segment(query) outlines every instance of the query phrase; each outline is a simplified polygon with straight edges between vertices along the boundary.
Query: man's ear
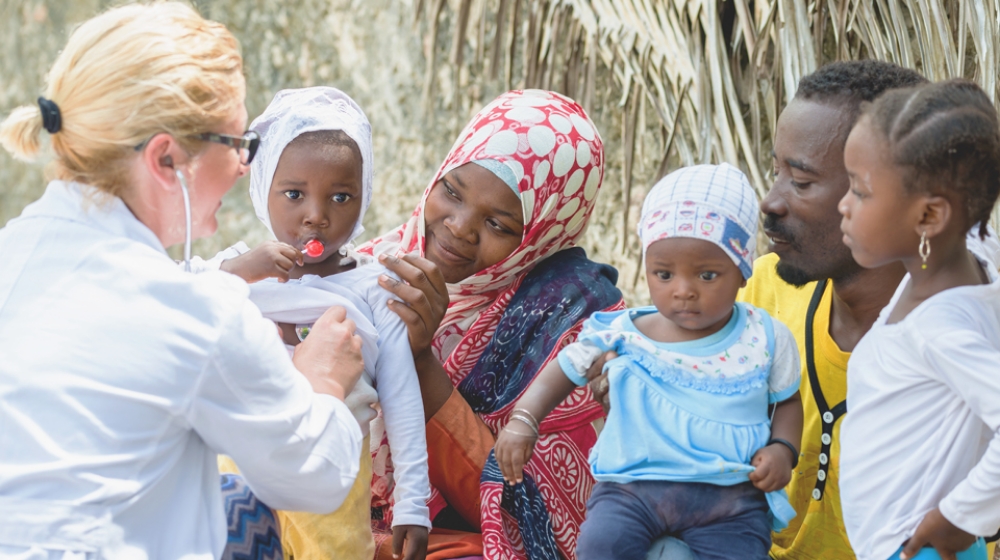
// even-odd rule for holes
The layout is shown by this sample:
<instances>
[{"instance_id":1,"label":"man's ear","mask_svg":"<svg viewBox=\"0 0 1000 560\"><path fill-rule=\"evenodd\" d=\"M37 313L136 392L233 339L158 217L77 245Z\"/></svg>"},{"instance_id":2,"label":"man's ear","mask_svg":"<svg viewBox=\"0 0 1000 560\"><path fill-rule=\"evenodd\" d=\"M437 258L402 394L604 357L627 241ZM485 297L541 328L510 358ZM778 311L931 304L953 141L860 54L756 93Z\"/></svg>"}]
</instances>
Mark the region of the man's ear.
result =
<instances>
[{"instance_id":1,"label":"man's ear","mask_svg":"<svg viewBox=\"0 0 1000 560\"><path fill-rule=\"evenodd\" d=\"M927 237L932 238L938 235L946 229L954 211L950 202L946 197L938 195L926 196L923 205L921 218L917 225L917 234L926 233Z\"/></svg>"},{"instance_id":2,"label":"man's ear","mask_svg":"<svg viewBox=\"0 0 1000 560\"><path fill-rule=\"evenodd\" d=\"M177 182L175 171L178 164L185 162L188 158L184 150L170 134L160 133L153 136L147 143L143 150L141 157L146 169L160 187L172 191L176 188Z\"/></svg>"}]
</instances>

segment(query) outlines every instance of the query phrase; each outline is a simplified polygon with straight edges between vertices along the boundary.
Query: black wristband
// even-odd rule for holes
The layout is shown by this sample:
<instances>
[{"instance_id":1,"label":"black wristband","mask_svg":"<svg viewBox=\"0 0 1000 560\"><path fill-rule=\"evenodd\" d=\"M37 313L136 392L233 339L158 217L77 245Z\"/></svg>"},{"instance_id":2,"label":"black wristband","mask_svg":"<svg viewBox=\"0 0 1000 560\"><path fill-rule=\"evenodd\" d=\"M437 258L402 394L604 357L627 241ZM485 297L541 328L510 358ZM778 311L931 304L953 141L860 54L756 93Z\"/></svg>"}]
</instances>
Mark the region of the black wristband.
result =
<instances>
[{"instance_id":1,"label":"black wristband","mask_svg":"<svg viewBox=\"0 0 1000 560\"><path fill-rule=\"evenodd\" d=\"M771 438L766 445L768 446L772 444L780 444L785 446L789 449L792 454L793 460L792 468L794 469L798 464L799 460L799 453L793 444L786 440L779 438Z\"/></svg>"}]
</instances>

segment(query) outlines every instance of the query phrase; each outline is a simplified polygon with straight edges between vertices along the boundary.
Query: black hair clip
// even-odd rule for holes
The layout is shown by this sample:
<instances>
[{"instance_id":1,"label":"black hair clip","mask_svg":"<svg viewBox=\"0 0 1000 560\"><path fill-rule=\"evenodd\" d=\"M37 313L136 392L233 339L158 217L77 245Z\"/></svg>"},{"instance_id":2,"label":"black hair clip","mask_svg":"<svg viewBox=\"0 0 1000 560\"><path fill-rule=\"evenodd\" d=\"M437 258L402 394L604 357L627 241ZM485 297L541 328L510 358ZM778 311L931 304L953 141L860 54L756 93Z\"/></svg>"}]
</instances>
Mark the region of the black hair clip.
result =
<instances>
[{"instance_id":1,"label":"black hair clip","mask_svg":"<svg viewBox=\"0 0 1000 560\"><path fill-rule=\"evenodd\" d=\"M43 121L43 126L50 134L54 134L61 130L61 112L55 102L40 96L38 102L40 108Z\"/></svg>"}]
</instances>

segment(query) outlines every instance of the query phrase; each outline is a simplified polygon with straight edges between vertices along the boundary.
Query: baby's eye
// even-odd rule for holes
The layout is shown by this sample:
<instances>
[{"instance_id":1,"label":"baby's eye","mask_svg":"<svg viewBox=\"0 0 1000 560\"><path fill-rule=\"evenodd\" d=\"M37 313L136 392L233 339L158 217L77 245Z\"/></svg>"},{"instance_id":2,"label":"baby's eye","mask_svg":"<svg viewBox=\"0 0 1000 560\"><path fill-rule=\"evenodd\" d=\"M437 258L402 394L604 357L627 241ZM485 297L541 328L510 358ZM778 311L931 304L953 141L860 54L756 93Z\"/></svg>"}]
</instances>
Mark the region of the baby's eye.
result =
<instances>
[{"instance_id":1,"label":"baby's eye","mask_svg":"<svg viewBox=\"0 0 1000 560\"><path fill-rule=\"evenodd\" d=\"M715 272L707 271L703 272L699 274L699 278L705 281L710 281L715 279L719 274Z\"/></svg>"},{"instance_id":2,"label":"baby's eye","mask_svg":"<svg viewBox=\"0 0 1000 560\"><path fill-rule=\"evenodd\" d=\"M668 271L658 271L654 274L661 280L666 281L671 279L672 277L672 273Z\"/></svg>"},{"instance_id":3,"label":"baby's eye","mask_svg":"<svg viewBox=\"0 0 1000 560\"><path fill-rule=\"evenodd\" d=\"M857 198L859 199L864 198L864 194L856 188L852 187L850 190L853 195Z\"/></svg>"},{"instance_id":4,"label":"baby's eye","mask_svg":"<svg viewBox=\"0 0 1000 560\"><path fill-rule=\"evenodd\" d=\"M332 196L332 200L338 203L342 204L348 202L352 197L350 195L343 193L339 193Z\"/></svg>"},{"instance_id":5,"label":"baby's eye","mask_svg":"<svg viewBox=\"0 0 1000 560\"><path fill-rule=\"evenodd\" d=\"M303 195L301 191L297 190L288 190L283 193L288 199L295 200L300 199Z\"/></svg>"}]
</instances>

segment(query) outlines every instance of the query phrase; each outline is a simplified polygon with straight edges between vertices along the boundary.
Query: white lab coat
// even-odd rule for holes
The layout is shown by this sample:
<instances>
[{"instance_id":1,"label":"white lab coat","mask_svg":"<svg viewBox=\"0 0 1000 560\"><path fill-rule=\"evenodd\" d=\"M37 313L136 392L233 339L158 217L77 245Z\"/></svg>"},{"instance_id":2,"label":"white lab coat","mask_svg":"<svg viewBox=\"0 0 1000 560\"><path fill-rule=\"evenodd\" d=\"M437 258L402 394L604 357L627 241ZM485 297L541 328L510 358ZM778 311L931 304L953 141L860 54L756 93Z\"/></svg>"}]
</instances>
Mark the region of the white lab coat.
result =
<instances>
[{"instance_id":1,"label":"white lab coat","mask_svg":"<svg viewBox=\"0 0 1000 560\"><path fill-rule=\"evenodd\" d=\"M41 199L0 230L0 511L0 556L34 548L45 556L84 553L87 557L212 558L220 556L227 536L215 455L225 452L239 464L249 486L262 501L273 508L325 512L338 508L357 476L362 435L347 406L331 396L317 394L294 367L273 326L249 301L247 285L226 273L187 274L177 268L151 230L137 220L119 198L100 206L81 194L90 187L54 181Z\"/></svg>"}]
</instances>

